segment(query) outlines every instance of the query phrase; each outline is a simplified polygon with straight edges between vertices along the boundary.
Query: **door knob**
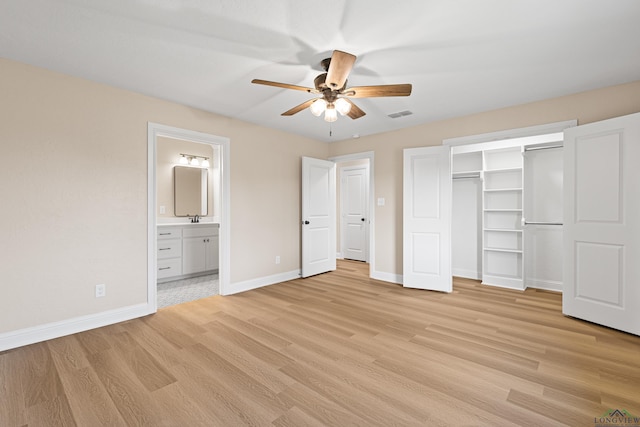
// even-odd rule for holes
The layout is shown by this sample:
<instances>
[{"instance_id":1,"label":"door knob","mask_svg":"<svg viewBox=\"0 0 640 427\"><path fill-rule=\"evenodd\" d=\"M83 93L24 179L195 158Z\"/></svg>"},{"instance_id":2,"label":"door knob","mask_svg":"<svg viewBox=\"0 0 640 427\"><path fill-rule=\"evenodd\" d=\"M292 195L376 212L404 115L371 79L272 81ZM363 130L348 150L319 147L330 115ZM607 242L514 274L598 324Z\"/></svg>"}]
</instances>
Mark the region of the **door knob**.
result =
<instances>
[{"instance_id":1,"label":"door knob","mask_svg":"<svg viewBox=\"0 0 640 427\"><path fill-rule=\"evenodd\" d=\"M311 223L307 220L306 219L303 223L306 225L310 224Z\"/></svg>"},{"instance_id":2,"label":"door knob","mask_svg":"<svg viewBox=\"0 0 640 427\"><path fill-rule=\"evenodd\" d=\"M366 218L361 218L361 222L362 220L364 223L365 219Z\"/></svg>"}]
</instances>

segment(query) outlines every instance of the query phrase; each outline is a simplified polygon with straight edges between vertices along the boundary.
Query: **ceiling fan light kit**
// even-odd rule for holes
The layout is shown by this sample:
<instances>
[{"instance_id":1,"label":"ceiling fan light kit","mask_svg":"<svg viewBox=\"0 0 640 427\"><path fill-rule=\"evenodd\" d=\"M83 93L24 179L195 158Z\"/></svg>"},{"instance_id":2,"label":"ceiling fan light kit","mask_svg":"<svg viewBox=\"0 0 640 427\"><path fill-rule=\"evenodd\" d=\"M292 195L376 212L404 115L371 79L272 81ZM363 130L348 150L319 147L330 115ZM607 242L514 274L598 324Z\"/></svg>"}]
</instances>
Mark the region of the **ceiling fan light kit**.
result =
<instances>
[{"instance_id":1,"label":"ceiling fan light kit","mask_svg":"<svg viewBox=\"0 0 640 427\"><path fill-rule=\"evenodd\" d=\"M325 112L324 120L327 122L335 122L337 119L337 112L334 105L333 104L329 104L326 109Z\"/></svg>"},{"instance_id":2,"label":"ceiling fan light kit","mask_svg":"<svg viewBox=\"0 0 640 427\"><path fill-rule=\"evenodd\" d=\"M283 83L257 79L252 80L252 83L289 89L298 90L320 95L320 97L311 99L281 114L285 116L291 116L309 107L312 114L318 117L324 112L324 121L333 122L337 120L337 113L348 116L352 119L357 119L367 114L348 98L386 97L397 96L410 96L412 88L412 84L402 84L354 87L347 88L347 78L356 60L356 56L339 50L334 50L331 58L326 58L321 63L326 72L319 75L313 80L315 88L311 88Z\"/></svg>"},{"instance_id":3,"label":"ceiling fan light kit","mask_svg":"<svg viewBox=\"0 0 640 427\"><path fill-rule=\"evenodd\" d=\"M326 101L323 99L317 99L312 103L310 107L309 107L312 114L317 117L321 115L326 109L327 105Z\"/></svg>"},{"instance_id":4,"label":"ceiling fan light kit","mask_svg":"<svg viewBox=\"0 0 640 427\"><path fill-rule=\"evenodd\" d=\"M346 99L342 98L338 98L335 102L334 104L336 109L342 116L346 115L350 112L351 108L351 103L349 103Z\"/></svg>"}]
</instances>

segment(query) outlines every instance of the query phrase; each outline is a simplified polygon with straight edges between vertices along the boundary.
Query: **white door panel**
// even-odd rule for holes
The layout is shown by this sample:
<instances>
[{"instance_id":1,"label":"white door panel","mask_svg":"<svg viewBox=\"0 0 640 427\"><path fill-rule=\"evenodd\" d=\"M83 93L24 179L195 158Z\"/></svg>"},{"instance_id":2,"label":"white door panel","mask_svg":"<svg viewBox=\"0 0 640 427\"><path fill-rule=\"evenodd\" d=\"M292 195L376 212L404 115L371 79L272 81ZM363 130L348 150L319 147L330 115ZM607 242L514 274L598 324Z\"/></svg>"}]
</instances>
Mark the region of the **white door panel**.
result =
<instances>
[{"instance_id":1,"label":"white door panel","mask_svg":"<svg viewBox=\"0 0 640 427\"><path fill-rule=\"evenodd\" d=\"M403 286L448 292L452 292L451 251L451 209L452 201L450 148L446 146L404 149L403 214Z\"/></svg>"},{"instance_id":2,"label":"white door panel","mask_svg":"<svg viewBox=\"0 0 640 427\"><path fill-rule=\"evenodd\" d=\"M367 242L368 220L368 181L369 177L368 166L361 166L357 167L347 168L341 170L342 216L343 227L342 238L343 258L361 261L367 261L367 250L368 246Z\"/></svg>"},{"instance_id":3,"label":"white door panel","mask_svg":"<svg viewBox=\"0 0 640 427\"><path fill-rule=\"evenodd\" d=\"M303 277L319 274L336 269L336 256L335 252L336 240L335 162L303 157L302 162L302 265L301 272Z\"/></svg>"},{"instance_id":4,"label":"white door panel","mask_svg":"<svg viewBox=\"0 0 640 427\"><path fill-rule=\"evenodd\" d=\"M638 183L640 179L637 163L640 158L640 114L631 115L568 129L565 134L564 185L564 275L563 313L572 316L635 334L640 334L640 238L640 195Z\"/></svg>"}]
</instances>

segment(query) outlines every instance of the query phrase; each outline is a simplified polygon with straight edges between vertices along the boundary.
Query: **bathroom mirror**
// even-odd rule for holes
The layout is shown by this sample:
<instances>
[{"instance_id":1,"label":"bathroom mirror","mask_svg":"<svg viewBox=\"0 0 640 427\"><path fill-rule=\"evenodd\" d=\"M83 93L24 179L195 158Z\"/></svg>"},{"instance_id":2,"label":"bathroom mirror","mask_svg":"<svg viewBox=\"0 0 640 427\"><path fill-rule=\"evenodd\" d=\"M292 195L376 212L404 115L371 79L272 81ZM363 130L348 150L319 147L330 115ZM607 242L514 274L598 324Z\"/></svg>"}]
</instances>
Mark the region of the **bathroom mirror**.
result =
<instances>
[{"instance_id":1,"label":"bathroom mirror","mask_svg":"<svg viewBox=\"0 0 640 427\"><path fill-rule=\"evenodd\" d=\"M197 215L205 217L208 213L207 209L208 205L208 170L198 168L190 167L174 166L174 215L178 217L193 216Z\"/></svg>"}]
</instances>

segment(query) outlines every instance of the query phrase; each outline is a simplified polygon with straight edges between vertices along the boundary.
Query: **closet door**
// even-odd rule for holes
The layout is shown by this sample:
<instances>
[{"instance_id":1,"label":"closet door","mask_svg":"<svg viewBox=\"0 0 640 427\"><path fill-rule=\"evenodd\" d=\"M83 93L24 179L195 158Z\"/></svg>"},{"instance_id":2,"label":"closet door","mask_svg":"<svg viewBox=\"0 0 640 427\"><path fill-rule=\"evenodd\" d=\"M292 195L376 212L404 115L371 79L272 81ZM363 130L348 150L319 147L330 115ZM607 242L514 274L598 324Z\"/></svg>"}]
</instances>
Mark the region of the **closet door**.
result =
<instances>
[{"instance_id":1,"label":"closet door","mask_svg":"<svg viewBox=\"0 0 640 427\"><path fill-rule=\"evenodd\" d=\"M403 192L403 286L407 287L452 292L451 249L451 156L449 146L404 149Z\"/></svg>"},{"instance_id":2,"label":"closet door","mask_svg":"<svg viewBox=\"0 0 640 427\"><path fill-rule=\"evenodd\" d=\"M640 171L637 164L640 157L640 113L631 115L568 129L565 132L564 181L564 214L563 313L572 316L635 334L640 335L640 190Z\"/></svg>"}]
</instances>

